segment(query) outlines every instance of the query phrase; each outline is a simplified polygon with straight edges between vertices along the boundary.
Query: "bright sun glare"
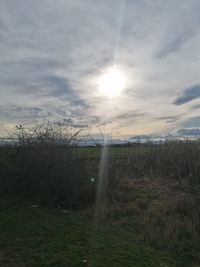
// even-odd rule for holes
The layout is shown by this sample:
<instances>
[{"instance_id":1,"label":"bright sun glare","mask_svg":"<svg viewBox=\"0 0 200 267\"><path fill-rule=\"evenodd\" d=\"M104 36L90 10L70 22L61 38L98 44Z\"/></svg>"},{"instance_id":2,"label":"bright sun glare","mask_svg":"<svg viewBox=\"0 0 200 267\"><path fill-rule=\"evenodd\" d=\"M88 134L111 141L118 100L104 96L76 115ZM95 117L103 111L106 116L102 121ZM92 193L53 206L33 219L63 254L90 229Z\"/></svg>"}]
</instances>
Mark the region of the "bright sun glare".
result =
<instances>
[{"instance_id":1,"label":"bright sun glare","mask_svg":"<svg viewBox=\"0 0 200 267\"><path fill-rule=\"evenodd\" d=\"M116 67L114 66L109 69L102 75L99 77L98 82L98 86L99 90L102 95L110 97L114 97L119 96L125 87L125 77L123 73Z\"/></svg>"}]
</instances>

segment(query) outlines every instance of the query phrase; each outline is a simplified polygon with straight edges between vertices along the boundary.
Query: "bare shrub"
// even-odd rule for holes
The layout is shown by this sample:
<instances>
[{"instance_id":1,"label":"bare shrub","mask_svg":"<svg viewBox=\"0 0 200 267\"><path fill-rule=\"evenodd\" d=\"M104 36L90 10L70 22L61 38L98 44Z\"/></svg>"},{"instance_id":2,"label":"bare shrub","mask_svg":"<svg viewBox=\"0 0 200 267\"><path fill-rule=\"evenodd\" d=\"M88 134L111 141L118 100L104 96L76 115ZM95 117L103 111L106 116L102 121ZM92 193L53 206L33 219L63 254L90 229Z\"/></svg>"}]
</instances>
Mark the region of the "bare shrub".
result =
<instances>
[{"instance_id":1,"label":"bare shrub","mask_svg":"<svg viewBox=\"0 0 200 267\"><path fill-rule=\"evenodd\" d=\"M78 208L86 206L92 203L95 197L95 184L92 188L86 172L84 161L79 159L77 150L75 148L81 138L80 131L75 131L69 128L64 129L48 122L44 124L36 127L26 127L21 125L16 127L16 131L12 137L12 142L8 143L7 146L2 148L1 175L2 193L13 194L33 199L39 202L53 206L64 206L70 208Z\"/></svg>"}]
</instances>

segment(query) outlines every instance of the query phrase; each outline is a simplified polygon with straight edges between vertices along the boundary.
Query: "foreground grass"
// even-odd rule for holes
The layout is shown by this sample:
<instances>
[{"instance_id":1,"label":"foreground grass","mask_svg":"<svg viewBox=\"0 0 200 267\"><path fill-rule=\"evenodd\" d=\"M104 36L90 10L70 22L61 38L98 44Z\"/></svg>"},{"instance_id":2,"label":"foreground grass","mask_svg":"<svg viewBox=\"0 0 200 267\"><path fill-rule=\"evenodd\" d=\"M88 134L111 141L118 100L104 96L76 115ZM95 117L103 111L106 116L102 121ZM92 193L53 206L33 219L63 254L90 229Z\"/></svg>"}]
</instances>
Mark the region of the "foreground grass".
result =
<instances>
[{"instance_id":1,"label":"foreground grass","mask_svg":"<svg viewBox=\"0 0 200 267\"><path fill-rule=\"evenodd\" d=\"M195 253L183 252L168 249L164 246L156 244L152 244L138 237L136 229L134 229L134 222L125 227L114 225L108 222L98 222L94 220L92 212L85 211L73 212L69 211L53 210L42 208L32 208L27 204L15 205L11 204L2 205L0 213L0 266L5 267L19 266L40 267L70 267L90 266L94 267L113 266L117 267L126 266L126 267L139 266L199 266L194 264L197 260Z\"/></svg>"}]
</instances>

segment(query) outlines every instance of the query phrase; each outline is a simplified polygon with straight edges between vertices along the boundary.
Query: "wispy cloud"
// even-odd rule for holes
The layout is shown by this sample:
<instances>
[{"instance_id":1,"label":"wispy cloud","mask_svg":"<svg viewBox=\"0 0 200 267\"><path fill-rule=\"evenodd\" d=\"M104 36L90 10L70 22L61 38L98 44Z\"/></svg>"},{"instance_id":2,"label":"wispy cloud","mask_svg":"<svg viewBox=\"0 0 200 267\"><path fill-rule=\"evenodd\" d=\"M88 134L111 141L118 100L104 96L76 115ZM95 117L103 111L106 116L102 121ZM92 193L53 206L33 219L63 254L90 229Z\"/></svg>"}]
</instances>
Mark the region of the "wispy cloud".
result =
<instances>
[{"instance_id":1,"label":"wispy cloud","mask_svg":"<svg viewBox=\"0 0 200 267\"><path fill-rule=\"evenodd\" d=\"M13 105L9 106L0 106L0 112L2 119L3 117L8 120L17 119L33 119L44 118L49 115L51 115L51 113L45 111L40 108L36 107L24 107Z\"/></svg>"},{"instance_id":2,"label":"wispy cloud","mask_svg":"<svg viewBox=\"0 0 200 267\"><path fill-rule=\"evenodd\" d=\"M70 124L76 126L98 125L104 127L116 127L118 132L130 133L136 129L146 132L153 132L163 126L163 130L168 129L172 124L176 126L183 120L185 115L179 116L180 112L186 115L188 111L184 104L199 98L200 94L199 75L200 53L200 32L199 28L200 18L200 4L198 0L183 0L176 3L172 0L167 1L93 0L78 0L74 1L52 0L21 0L20 5L16 1L0 0L0 101L0 120L4 124L32 118L34 119L48 117L62 124ZM111 107L111 114L107 115L108 100L99 94L96 82L98 78L106 69L114 63L115 58L127 77L127 88L118 99L113 99ZM198 108L190 109L191 117L197 117ZM195 85L179 91L183 84L193 84L195 80ZM122 2L126 3L122 11Z\"/></svg>"},{"instance_id":3,"label":"wispy cloud","mask_svg":"<svg viewBox=\"0 0 200 267\"><path fill-rule=\"evenodd\" d=\"M196 105L192 107L193 110L200 109L200 104Z\"/></svg>"},{"instance_id":4,"label":"wispy cloud","mask_svg":"<svg viewBox=\"0 0 200 267\"><path fill-rule=\"evenodd\" d=\"M183 121L181 125L183 127L187 128L196 127L200 127L200 116L194 116L196 117L191 117L184 120Z\"/></svg>"},{"instance_id":5,"label":"wispy cloud","mask_svg":"<svg viewBox=\"0 0 200 267\"><path fill-rule=\"evenodd\" d=\"M185 129L180 129L176 132L180 135L183 135L186 136L184 135L188 136L186 135L191 136L191 135L194 136L200 136L200 128L183 128Z\"/></svg>"},{"instance_id":6,"label":"wispy cloud","mask_svg":"<svg viewBox=\"0 0 200 267\"><path fill-rule=\"evenodd\" d=\"M200 84L196 84L198 85L194 85L183 90L183 92L181 92L180 96L178 96L176 100L174 102L175 105L181 105L189 102L195 99L200 98Z\"/></svg>"},{"instance_id":7,"label":"wispy cloud","mask_svg":"<svg viewBox=\"0 0 200 267\"><path fill-rule=\"evenodd\" d=\"M174 37L170 38L172 40L167 41L163 46L159 52L157 54L158 58L162 58L166 57L171 54L174 53L178 52L190 39L190 38L194 36L194 33L192 29L187 29L189 30L184 30L184 31L175 35Z\"/></svg>"},{"instance_id":8,"label":"wispy cloud","mask_svg":"<svg viewBox=\"0 0 200 267\"><path fill-rule=\"evenodd\" d=\"M179 115L171 116L165 116L157 117L156 120L161 121L165 121L167 123L174 123L178 121L179 120L181 120L179 119L185 115L183 114Z\"/></svg>"}]
</instances>

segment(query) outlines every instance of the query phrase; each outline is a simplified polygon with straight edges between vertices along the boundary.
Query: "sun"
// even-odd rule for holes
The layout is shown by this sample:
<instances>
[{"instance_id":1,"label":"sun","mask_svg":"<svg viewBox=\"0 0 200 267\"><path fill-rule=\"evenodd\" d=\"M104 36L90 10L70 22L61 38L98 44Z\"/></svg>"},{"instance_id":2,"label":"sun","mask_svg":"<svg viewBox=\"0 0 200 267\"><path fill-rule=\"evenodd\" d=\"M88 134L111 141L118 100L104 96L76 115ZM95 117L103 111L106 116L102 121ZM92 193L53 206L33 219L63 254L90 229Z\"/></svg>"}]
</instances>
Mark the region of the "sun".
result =
<instances>
[{"instance_id":1,"label":"sun","mask_svg":"<svg viewBox=\"0 0 200 267\"><path fill-rule=\"evenodd\" d=\"M124 89L125 87L126 82L125 77L122 71L121 71L115 66L114 66L110 68L101 75L98 80L98 88L101 94L108 97L115 97L119 96Z\"/></svg>"}]
</instances>

